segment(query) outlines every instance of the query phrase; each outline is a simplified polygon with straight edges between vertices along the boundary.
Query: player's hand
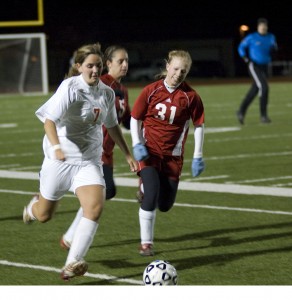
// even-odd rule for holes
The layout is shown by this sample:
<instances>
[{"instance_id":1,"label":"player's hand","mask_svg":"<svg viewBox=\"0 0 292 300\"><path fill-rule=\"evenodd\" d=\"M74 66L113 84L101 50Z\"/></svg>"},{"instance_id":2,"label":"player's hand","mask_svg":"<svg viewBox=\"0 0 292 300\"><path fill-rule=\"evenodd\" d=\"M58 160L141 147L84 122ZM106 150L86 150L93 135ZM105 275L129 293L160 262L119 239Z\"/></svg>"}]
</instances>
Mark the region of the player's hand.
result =
<instances>
[{"instance_id":1,"label":"player's hand","mask_svg":"<svg viewBox=\"0 0 292 300\"><path fill-rule=\"evenodd\" d=\"M203 159L204 158L193 158L192 163L192 173L193 177L197 177L198 176L204 171L205 167L205 163Z\"/></svg>"},{"instance_id":2,"label":"player's hand","mask_svg":"<svg viewBox=\"0 0 292 300\"><path fill-rule=\"evenodd\" d=\"M248 57L243 57L244 62L248 65L251 61L250 60Z\"/></svg>"},{"instance_id":3,"label":"player's hand","mask_svg":"<svg viewBox=\"0 0 292 300\"><path fill-rule=\"evenodd\" d=\"M55 149L55 156L57 160L64 161L66 160L65 154L64 153L61 149L57 149L56 151Z\"/></svg>"},{"instance_id":4,"label":"player's hand","mask_svg":"<svg viewBox=\"0 0 292 300\"><path fill-rule=\"evenodd\" d=\"M132 156L131 154L130 154L126 156L127 161L129 165L131 171L133 172L137 172L138 170L138 165L136 161Z\"/></svg>"},{"instance_id":5,"label":"player's hand","mask_svg":"<svg viewBox=\"0 0 292 300\"><path fill-rule=\"evenodd\" d=\"M149 156L148 152L146 147L140 143L136 144L133 148L133 152L134 158L138 161L146 160Z\"/></svg>"}]
</instances>

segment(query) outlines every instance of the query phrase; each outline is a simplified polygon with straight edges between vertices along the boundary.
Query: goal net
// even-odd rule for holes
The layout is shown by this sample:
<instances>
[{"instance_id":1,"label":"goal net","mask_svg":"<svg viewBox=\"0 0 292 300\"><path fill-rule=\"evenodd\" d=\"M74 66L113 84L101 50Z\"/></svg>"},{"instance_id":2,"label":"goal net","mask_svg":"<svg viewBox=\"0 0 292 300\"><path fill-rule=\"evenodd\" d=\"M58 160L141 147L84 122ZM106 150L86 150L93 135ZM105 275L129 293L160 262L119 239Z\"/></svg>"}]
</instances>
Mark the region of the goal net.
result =
<instances>
[{"instance_id":1,"label":"goal net","mask_svg":"<svg viewBox=\"0 0 292 300\"><path fill-rule=\"evenodd\" d=\"M0 77L0 94L6 94L10 93L15 94L48 94L48 79L47 62L46 41L44 33L28 33L24 34L0 34L0 64L1 68Z\"/></svg>"}]
</instances>

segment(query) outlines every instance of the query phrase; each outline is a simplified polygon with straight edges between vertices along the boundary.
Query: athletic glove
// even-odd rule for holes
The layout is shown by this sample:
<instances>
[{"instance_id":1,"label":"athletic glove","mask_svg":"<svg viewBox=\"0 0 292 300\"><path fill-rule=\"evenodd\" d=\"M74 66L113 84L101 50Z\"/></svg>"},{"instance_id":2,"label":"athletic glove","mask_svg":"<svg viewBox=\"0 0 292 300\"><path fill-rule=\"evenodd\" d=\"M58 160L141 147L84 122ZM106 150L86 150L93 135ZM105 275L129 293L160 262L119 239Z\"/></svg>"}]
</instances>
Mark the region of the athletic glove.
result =
<instances>
[{"instance_id":1,"label":"athletic glove","mask_svg":"<svg viewBox=\"0 0 292 300\"><path fill-rule=\"evenodd\" d=\"M192 163L192 173L193 177L197 177L198 176L203 172L205 168L205 164L203 158L193 158Z\"/></svg>"},{"instance_id":2,"label":"athletic glove","mask_svg":"<svg viewBox=\"0 0 292 300\"><path fill-rule=\"evenodd\" d=\"M133 154L136 161L139 161L146 160L149 156L148 152L145 146L140 143L136 144L133 148Z\"/></svg>"}]
</instances>

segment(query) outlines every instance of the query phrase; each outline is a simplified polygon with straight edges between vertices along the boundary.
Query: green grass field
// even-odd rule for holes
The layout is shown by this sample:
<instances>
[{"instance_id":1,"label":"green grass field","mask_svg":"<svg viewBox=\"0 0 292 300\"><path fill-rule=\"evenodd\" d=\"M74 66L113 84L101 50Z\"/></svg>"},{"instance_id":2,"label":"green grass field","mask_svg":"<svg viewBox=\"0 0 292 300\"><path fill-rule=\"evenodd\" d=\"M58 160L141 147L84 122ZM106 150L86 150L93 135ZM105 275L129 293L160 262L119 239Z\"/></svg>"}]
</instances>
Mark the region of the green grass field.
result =
<instances>
[{"instance_id":1,"label":"green grass field","mask_svg":"<svg viewBox=\"0 0 292 300\"><path fill-rule=\"evenodd\" d=\"M248 112L244 126L239 125L234 114L250 83L207 85L198 85L194 82L194 87L202 97L206 113L204 153L207 170L195 180L191 175L191 161L194 143L192 129L186 145L185 162L176 204L168 213L157 213L155 233L155 257L140 257L137 250L139 243L138 203L135 199L137 176L131 173L119 149L115 150L115 174L118 186L117 198L106 202L98 231L86 258L89 264L88 274L67 283L60 280L59 273L68 254L59 247L59 239L72 221L79 206L76 198L71 193L63 198L54 219L46 224L35 223L25 226L22 221L22 209L38 189L37 175L43 159L42 145L43 127L33 113L48 97L41 96L1 96L0 151L0 194L1 198L0 225L1 244L0 251L0 285L19 285L23 286L38 285L55 286L82 285L141 286L143 269L154 259L164 259L169 261L177 268L179 286L288 286L292 284L291 264L292 256L292 97L292 82L274 82L270 84L270 101L269 110L272 124L259 123L259 109L258 100L254 101ZM129 94L132 103L142 88L131 88ZM130 145L132 145L128 131L125 136ZM123 178L128 178L129 185L124 183Z\"/></svg>"}]
</instances>

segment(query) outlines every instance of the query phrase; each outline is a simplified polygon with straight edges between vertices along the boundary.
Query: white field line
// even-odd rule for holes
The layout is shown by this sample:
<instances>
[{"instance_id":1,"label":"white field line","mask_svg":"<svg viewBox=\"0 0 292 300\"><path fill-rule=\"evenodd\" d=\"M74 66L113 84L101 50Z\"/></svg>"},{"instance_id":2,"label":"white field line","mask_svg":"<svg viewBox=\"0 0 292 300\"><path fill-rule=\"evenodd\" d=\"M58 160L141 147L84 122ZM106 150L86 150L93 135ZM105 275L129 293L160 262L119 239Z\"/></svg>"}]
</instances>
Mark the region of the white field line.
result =
<instances>
[{"instance_id":1,"label":"white field line","mask_svg":"<svg viewBox=\"0 0 292 300\"><path fill-rule=\"evenodd\" d=\"M194 180L197 181L203 181L207 180L220 179L227 178L230 176L228 175L219 175L217 176L205 176L193 178L194 177L185 180L185 182L193 182ZM190 172L186 173L182 173L183 176L190 176Z\"/></svg>"},{"instance_id":2,"label":"white field line","mask_svg":"<svg viewBox=\"0 0 292 300\"><path fill-rule=\"evenodd\" d=\"M221 138L223 137L217 138L210 138L206 139L206 142L211 143L221 142L240 141L249 140L247 141L253 140L257 140L255 141L266 139L277 139L281 138L281 139L285 138L289 137L288 138L292 136L292 133L283 133L281 134L277 134L261 135L257 135L246 137L239 136L237 137L231 137Z\"/></svg>"},{"instance_id":3,"label":"white field line","mask_svg":"<svg viewBox=\"0 0 292 300\"><path fill-rule=\"evenodd\" d=\"M264 156L266 157L277 156L290 156L292 155L292 151L286 151L282 152L275 152L267 153L249 154L230 155L226 156L214 156L206 158L206 162L208 160L218 160L235 159L239 159L254 158L258 157L260 158Z\"/></svg>"},{"instance_id":4,"label":"white field line","mask_svg":"<svg viewBox=\"0 0 292 300\"><path fill-rule=\"evenodd\" d=\"M0 128L13 128L19 126L15 123L2 123L1 125L0 123Z\"/></svg>"},{"instance_id":5,"label":"white field line","mask_svg":"<svg viewBox=\"0 0 292 300\"><path fill-rule=\"evenodd\" d=\"M265 186L255 186L247 185L210 183L196 182L191 182L181 181L179 184L179 189L183 190L192 191L224 193L240 194L251 195L261 195L281 197L292 197L292 188L271 187ZM0 178L20 179L33 180L38 180L39 178L37 172L18 172L14 171L0 170ZM116 186L137 187L138 185L138 180L136 177L135 179L126 177L115 177Z\"/></svg>"},{"instance_id":6,"label":"white field line","mask_svg":"<svg viewBox=\"0 0 292 300\"><path fill-rule=\"evenodd\" d=\"M283 152L277 152L253 154L254 153L248 154L229 155L227 156L214 156L206 157L205 159L206 161L213 160L217 161L215 160L239 159L255 158L259 157L260 158L264 156L270 157L273 156L290 156L292 155L292 151L285 151ZM0 157L2 159L14 157L29 157L37 155L40 155L40 152L27 152L29 153L25 153L15 154L17 153L1 154ZM185 163L191 162L191 158L187 158L183 161L185 161ZM117 151L121 151L118 148ZM122 165L126 165L126 162L125 164Z\"/></svg>"},{"instance_id":7,"label":"white field line","mask_svg":"<svg viewBox=\"0 0 292 300\"><path fill-rule=\"evenodd\" d=\"M288 186L292 186L292 182L284 184L274 184L271 186L277 187Z\"/></svg>"},{"instance_id":8,"label":"white field line","mask_svg":"<svg viewBox=\"0 0 292 300\"><path fill-rule=\"evenodd\" d=\"M241 130L241 127L209 127L211 128L206 127L205 129L205 133L217 133L224 132L237 131ZM11 128L18 127L18 124L16 123L0 123L0 128ZM130 130L128 130L122 127L121 129L122 129L123 134L130 134ZM191 131L190 129L189 134L193 134L192 129ZM25 132L25 131L26 130L22 131ZM15 134L15 131L14 132Z\"/></svg>"},{"instance_id":9,"label":"white field line","mask_svg":"<svg viewBox=\"0 0 292 300\"><path fill-rule=\"evenodd\" d=\"M273 214L284 215L292 215L292 212L278 211L265 210L245 208L241 208L221 206L201 205L192 204L184 203L175 203L174 205L178 207L200 208L205 209L212 209L225 210L246 212L259 213ZM47 271L60 273L62 269L59 269L47 266L35 265L20 263L12 262L4 260L0 260L0 265L3 265L15 267L28 268ZM114 276L110 276L105 274L95 274L86 272L84 276L94 278L113 281L128 283L130 284L143 285L142 281L124 278L119 278ZM36 192L19 191L13 190L7 190L1 189L0 193L9 193L29 195L32 195ZM132 199L114 198L110 201L124 202L137 203L137 201ZM65 197L73 197L73 195L65 195Z\"/></svg>"},{"instance_id":10,"label":"white field line","mask_svg":"<svg viewBox=\"0 0 292 300\"><path fill-rule=\"evenodd\" d=\"M0 260L0 265L4 265L9 266L23 268L27 268L46 271L51 272L61 273L61 269L45 266L39 265L35 265L20 263L12 262L4 260ZM83 275L86 277L88 277L100 279L112 281L122 282L132 284L142 285L143 283L142 281L130 279L116 277L103 274L98 274L88 273L88 272Z\"/></svg>"},{"instance_id":11,"label":"white field line","mask_svg":"<svg viewBox=\"0 0 292 300\"><path fill-rule=\"evenodd\" d=\"M236 183L245 183L262 182L271 181L285 179L292 179L292 176L279 176L279 177L263 178L259 179L247 180L236 181ZM230 184L228 183L234 183L232 182L226 182L226 183Z\"/></svg>"},{"instance_id":12,"label":"white field line","mask_svg":"<svg viewBox=\"0 0 292 300\"><path fill-rule=\"evenodd\" d=\"M207 183L201 183L203 182L198 183L192 182L180 181L179 185L179 189L183 190L192 191L226 193L238 194L257 195L277 196L284 197L292 197L292 189L290 188L269 187L265 186L257 186L243 185L229 184ZM117 185L122 186L126 186L137 187L137 179L123 178L117 177L115 179Z\"/></svg>"},{"instance_id":13,"label":"white field line","mask_svg":"<svg viewBox=\"0 0 292 300\"><path fill-rule=\"evenodd\" d=\"M206 209L228 210L233 211L249 212L260 213L272 214L285 215L292 215L292 210L291 212L287 211L282 211L266 210L250 208L230 207L223 206L205 205L194 204L186 203L175 203L174 206L181 207L199 208ZM0 189L0 193L15 194L24 195L28 195L32 196L37 192L20 191L14 190ZM137 203L137 199L133 199L117 198L116 197L111 199L112 202L116 201L117 202ZM67 194L63 197L69 198L76 197L72 194Z\"/></svg>"},{"instance_id":14,"label":"white field line","mask_svg":"<svg viewBox=\"0 0 292 300\"><path fill-rule=\"evenodd\" d=\"M181 203L175 203L174 206L181 207L199 208L208 209L226 210L235 211L247 212L262 213L271 214L288 215L292 215L292 210L291 212L283 211L279 211L265 210L249 208L244 208L230 207L222 206L202 205L193 204ZM114 198L110 200L112 201L125 202L133 202L137 203L137 201L135 199L134 201L132 200L120 198ZM0 191L1 193L1 189Z\"/></svg>"}]
</instances>

